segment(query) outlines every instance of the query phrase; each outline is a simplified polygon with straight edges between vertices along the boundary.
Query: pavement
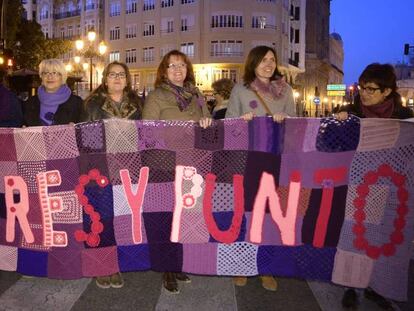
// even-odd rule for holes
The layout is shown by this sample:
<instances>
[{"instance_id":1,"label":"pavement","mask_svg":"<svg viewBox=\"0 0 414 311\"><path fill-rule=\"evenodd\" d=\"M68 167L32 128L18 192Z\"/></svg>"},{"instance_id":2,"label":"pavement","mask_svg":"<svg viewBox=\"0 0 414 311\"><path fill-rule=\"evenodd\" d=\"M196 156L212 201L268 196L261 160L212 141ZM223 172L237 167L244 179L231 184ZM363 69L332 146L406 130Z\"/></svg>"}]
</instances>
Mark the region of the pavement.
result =
<instances>
[{"instance_id":1,"label":"pavement","mask_svg":"<svg viewBox=\"0 0 414 311\"><path fill-rule=\"evenodd\" d=\"M217 310L230 311L265 311L269 310L306 311L320 310L325 311L342 311L341 300L344 291L343 287L328 283L305 281L296 279L278 278L278 289L275 293L263 289L259 278L255 277L249 278L246 287L235 287L230 277L209 277L192 275L190 284L180 283L180 294L176 295L169 294L161 287L161 274L153 271L124 273L125 286L120 289L101 289L96 286L94 280L88 278L77 280L57 280L25 277L15 272L0 271L0 311L41 310L66 311L119 310L126 311L130 310L181 311L213 311ZM408 311L414 311L414 259L410 264L408 301L403 303L395 303L395 310ZM360 292L360 299L359 311L375 311L380 310L377 305L365 299Z\"/></svg>"}]
</instances>

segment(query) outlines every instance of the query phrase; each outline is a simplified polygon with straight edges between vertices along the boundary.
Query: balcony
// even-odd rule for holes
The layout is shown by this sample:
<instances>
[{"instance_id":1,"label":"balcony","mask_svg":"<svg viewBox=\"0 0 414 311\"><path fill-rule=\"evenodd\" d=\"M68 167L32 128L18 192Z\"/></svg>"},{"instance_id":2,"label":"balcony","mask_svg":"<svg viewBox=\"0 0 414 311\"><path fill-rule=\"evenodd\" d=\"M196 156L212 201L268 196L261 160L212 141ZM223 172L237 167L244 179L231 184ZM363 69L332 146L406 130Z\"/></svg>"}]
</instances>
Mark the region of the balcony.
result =
<instances>
[{"instance_id":1,"label":"balcony","mask_svg":"<svg viewBox=\"0 0 414 311\"><path fill-rule=\"evenodd\" d=\"M223 52L211 51L210 56L215 57L241 57L243 56L243 52L230 52L232 51L227 52Z\"/></svg>"},{"instance_id":2,"label":"balcony","mask_svg":"<svg viewBox=\"0 0 414 311\"><path fill-rule=\"evenodd\" d=\"M79 10L69 11L65 12L57 13L54 14L54 18L55 20L67 18L78 16L82 15L81 14L81 10L77 9Z\"/></svg>"},{"instance_id":3,"label":"balcony","mask_svg":"<svg viewBox=\"0 0 414 311\"><path fill-rule=\"evenodd\" d=\"M94 10L99 8L100 9L103 7L99 4L88 4L84 6L85 11L89 11Z\"/></svg>"}]
</instances>

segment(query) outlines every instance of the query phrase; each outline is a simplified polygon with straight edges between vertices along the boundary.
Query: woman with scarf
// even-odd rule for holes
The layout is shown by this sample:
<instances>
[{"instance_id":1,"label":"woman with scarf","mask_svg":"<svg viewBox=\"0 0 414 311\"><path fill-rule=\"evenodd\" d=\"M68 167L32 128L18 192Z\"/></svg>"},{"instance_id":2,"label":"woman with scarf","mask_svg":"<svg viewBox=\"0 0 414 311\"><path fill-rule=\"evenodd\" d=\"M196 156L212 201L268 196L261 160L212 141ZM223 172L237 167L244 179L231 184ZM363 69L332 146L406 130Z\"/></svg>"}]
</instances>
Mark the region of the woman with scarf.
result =
<instances>
[{"instance_id":1,"label":"woman with scarf","mask_svg":"<svg viewBox=\"0 0 414 311\"><path fill-rule=\"evenodd\" d=\"M183 53L177 50L172 50L164 56L158 68L155 84L155 89L147 96L143 111L143 119L150 120L175 120L194 121L199 123L202 128L206 128L211 125L212 121L206 104L203 96L195 85L195 79L192 65L187 56ZM166 290L174 294L178 294L179 290L177 280L182 281L187 283L191 282L190 278L184 273L167 272L163 274L163 285Z\"/></svg>"},{"instance_id":2,"label":"woman with scarf","mask_svg":"<svg viewBox=\"0 0 414 311\"><path fill-rule=\"evenodd\" d=\"M350 114L354 115L360 118L380 118L403 119L412 118L414 115L411 109L402 105L401 97L397 92L396 75L393 67L388 64L373 63L367 66L359 78L359 90L358 94L355 98L354 103L341 108L339 113L334 114L335 118L341 121L346 120ZM364 289L364 296L373 301L380 307L385 310L394 310L393 303L380 295L370 288ZM350 288L345 291L342 301L342 305L346 308L356 309L358 302L358 297L355 289Z\"/></svg>"},{"instance_id":3,"label":"woman with scarf","mask_svg":"<svg viewBox=\"0 0 414 311\"><path fill-rule=\"evenodd\" d=\"M226 118L237 117L242 117L247 120L251 120L253 116L272 116L273 120L277 122L281 122L287 117L291 117L295 116L295 106L292 88L287 84L279 71L277 67L277 57L274 49L266 46L257 46L249 52L245 65L245 70L243 78L243 83L236 84L232 91L226 114Z\"/></svg>"},{"instance_id":4,"label":"woman with scarf","mask_svg":"<svg viewBox=\"0 0 414 311\"><path fill-rule=\"evenodd\" d=\"M273 48L265 46L257 46L249 52L245 65L245 70L243 79L243 83L236 84L231 93L230 100L226 113L226 118L237 117L241 117L246 120L250 120L255 116L271 116L275 122L281 122L287 117L291 117L295 116L295 106L292 88L287 84L279 71L277 67L277 55ZM277 280L271 276L260 276L263 288L272 291L277 291ZM247 277L235 277L234 282L236 286L245 286L247 282Z\"/></svg>"},{"instance_id":5,"label":"woman with scarf","mask_svg":"<svg viewBox=\"0 0 414 311\"><path fill-rule=\"evenodd\" d=\"M92 121L104 119L117 118L134 120L141 119L142 111L142 101L132 88L132 81L130 73L126 64L115 61L107 65L104 70L101 85L93 91L85 101L85 112L82 118L83 121ZM122 276L120 272L106 276L101 276L96 278L96 285L101 288L121 288L125 284Z\"/></svg>"},{"instance_id":6,"label":"woman with scarf","mask_svg":"<svg viewBox=\"0 0 414 311\"><path fill-rule=\"evenodd\" d=\"M66 84L67 75L64 64L58 59L46 59L41 62L39 66L39 73L42 82L38 90L37 95L29 99L24 108L24 125L29 126L45 126L61 124L77 123L81 121L81 117L83 110L83 101L79 96L73 95L70 89Z\"/></svg>"}]
</instances>

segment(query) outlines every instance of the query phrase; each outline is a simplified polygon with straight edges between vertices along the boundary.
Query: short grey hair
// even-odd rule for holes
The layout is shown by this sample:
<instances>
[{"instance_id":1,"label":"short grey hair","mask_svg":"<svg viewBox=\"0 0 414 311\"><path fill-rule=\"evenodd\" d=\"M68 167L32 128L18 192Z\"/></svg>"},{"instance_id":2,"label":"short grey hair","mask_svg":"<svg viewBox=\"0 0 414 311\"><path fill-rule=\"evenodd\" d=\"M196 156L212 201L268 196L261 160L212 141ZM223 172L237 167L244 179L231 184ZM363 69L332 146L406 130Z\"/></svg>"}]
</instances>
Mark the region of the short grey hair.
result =
<instances>
[{"instance_id":1,"label":"short grey hair","mask_svg":"<svg viewBox=\"0 0 414 311\"><path fill-rule=\"evenodd\" d=\"M41 76L43 71L44 72L59 72L62 78L62 84L65 84L67 79L67 74L64 63L59 59L44 59L39 65L39 75Z\"/></svg>"}]
</instances>

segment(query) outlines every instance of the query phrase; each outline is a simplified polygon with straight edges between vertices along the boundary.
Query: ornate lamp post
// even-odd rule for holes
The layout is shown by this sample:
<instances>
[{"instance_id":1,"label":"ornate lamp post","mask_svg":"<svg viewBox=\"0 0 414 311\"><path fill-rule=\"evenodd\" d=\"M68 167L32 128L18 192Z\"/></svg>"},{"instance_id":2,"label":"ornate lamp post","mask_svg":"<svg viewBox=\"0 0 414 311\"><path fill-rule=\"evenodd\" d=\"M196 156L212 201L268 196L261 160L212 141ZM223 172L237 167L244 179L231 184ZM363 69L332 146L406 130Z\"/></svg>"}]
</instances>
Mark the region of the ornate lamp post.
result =
<instances>
[{"instance_id":1,"label":"ornate lamp post","mask_svg":"<svg viewBox=\"0 0 414 311\"><path fill-rule=\"evenodd\" d=\"M85 63L83 64L83 68L86 69L89 67L89 75L90 87L89 89L92 93L93 85L93 58L98 58L102 56L106 53L107 47L103 41L99 43L98 51L95 50L95 45L94 43L96 39L96 31L89 31L87 35L87 39L88 44L85 49L85 44L83 40L76 40L75 45L76 48L84 58L89 59L89 64ZM80 56L75 56L74 60L78 65L80 62Z\"/></svg>"}]
</instances>

